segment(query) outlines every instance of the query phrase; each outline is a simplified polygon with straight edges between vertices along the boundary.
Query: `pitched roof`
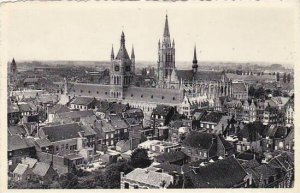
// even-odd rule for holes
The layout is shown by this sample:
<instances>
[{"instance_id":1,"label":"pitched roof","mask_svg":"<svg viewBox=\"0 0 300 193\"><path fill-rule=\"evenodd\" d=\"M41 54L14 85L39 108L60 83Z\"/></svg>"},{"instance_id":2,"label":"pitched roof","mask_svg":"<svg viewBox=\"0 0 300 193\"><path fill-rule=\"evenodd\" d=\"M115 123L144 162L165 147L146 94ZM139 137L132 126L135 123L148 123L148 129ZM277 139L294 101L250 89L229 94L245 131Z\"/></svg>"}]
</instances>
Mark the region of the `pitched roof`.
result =
<instances>
[{"instance_id":1,"label":"pitched roof","mask_svg":"<svg viewBox=\"0 0 300 193\"><path fill-rule=\"evenodd\" d=\"M35 166L32 171L33 171L33 173L39 176L44 177L47 173L50 168L50 165L47 163L41 162L37 162Z\"/></svg>"},{"instance_id":2,"label":"pitched roof","mask_svg":"<svg viewBox=\"0 0 300 193\"><path fill-rule=\"evenodd\" d=\"M209 133L199 132L195 131L191 131L186 137L183 142L184 145L190 146L196 148L203 149L207 149L211 148L212 144L216 144L212 142L213 138L217 138L217 135Z\"/></svg>"},{"instance_id":3,"label":"pitched roof","mask_svg":"<svg viewBox=\"0 0 300 193\"><path fill-rule=\"evenodd\" d=\"M94 101L94 98L92 97L81 97L79 96L77 97L69 103L77 105L83 105L87 106L88 105Z\"/></svg>"},{"instance_id":4,"label":"pitched roof","mask_svg":"<svg viewBox=\"0 0 300 193\"><path fill-rule=\"evenodd\" d=\"M27 132L23 125L10 125L8 128L10 134L13 135L24 135L22 134L26 135L27 133Z\"/></svg>"},{"instance_id":5,"label":"pitched roof","mask_svg":"<svg viewBox=\"0 0 300 193\"><path fill-rule=\"evenodd\" d=\"M145 169L137 168L136 169L126 175L125 178L131 180L147 184L152 185L158 187L161 185L162 181L165 181L166 185L164 186L167 187L173 182L173 176L172 176L168 174L157 172Z\"/></svg>"},{"instance_id":6,"label":"pitched roof","mask_svg":"<svg viewBox=\"0 0 300 193\"><path fill-rule=\"evenodd\" d=\"M43 138L41 139L39 138L35 140L35 141L39 147L47 147L52 145L52 144L47 138Z\"/></svg>"},{"instance_id":7,"label":"pitched roof","mask_svg":"<svg viewBox=\"0 0 300 193\"><path fill-rule=\"evenodd\" d=\"M27 164L23 164L19 163L13 172L15 174L23 175L24 174L28 167L28 165Z\"/></svg>"},{"instance_id":8,"label":"pitched roof","mask_svg":"<svg viewBox=\"0 0 300 193\"><path fill-rule=\"evenodd\" d=\"M200 121L205 122L212 122L218 124L221 119L223 115L220 113L216 112L212 111L214 112L210 112L201 118Z\"/></svg>"},{"instance_id":9,"label":"pitched roof","mask_svg":"<svg viewBox=\"0 0 300 193\"><path fill-rule=\"evenodd\" d=\"M22 164L25 164L29 166L29 168L33 168L37 162L37 159L26 157L26 158L22 160Z\"/></svg>"},{"instance_id":10,"label":"pitched roof","mask_svg":"<svg viewBox=\"0 0 300 193\"><path fill-rule=\"evenodd\" d=\"M94 84L80 83L74 83L70 88L68 93L69 93L70 96L78 96L93 97L103 99L107 99L108 97L109 99L111 86L109 85Z\"/></svg>"},{"instance_id":11,"label":"pitched roof","mask_svg":"<svg viewBox=\"0 0 300 193\"><path fill-rule=\"evenodd\" d=\"M33 110L29 104L27 103L20 103L18 105L21 113L22 112L28 112Z\"/></svg>"},{"instance_id":12,"label":"pitched roof","mask_svg":"<svg viewBox=\"0 0 300 193\"><path fill-rule=\"evenodd\" d=\"M18 105L15 103L11 103L9 102L7 106L8 111L7 109L8 113L12 113L19 112L20 111Z\"/></svg>"},{"instance_id":13,"label":"pitched roof","mask_svg":"<svg viewBox=\"0 0 300 193\"><path fill-rule=\"evenodd\" d=\"M66 119L69 118L74 119L84 117L93 116L94 114L93 110L87 110L85 111L75 111L67 112L57 113L57 116L62 119Z\"/></svg>"},{"instance_id":14,"label":"pitched roof","mask_svg":"<svg viewBox=\"0 0 300 193\"><path fill-rule=\"evenodd\" d=\"M161 154L157 156L156 157L157 161L160 162L170 162L170 163L182 160L188 157L186 154L181 151L175 151L173 152L168 152Z\"/></svg>"},{"instance_id":15,"label":"pitched roof","mask_svg":"<svg viewBox=\"0 0 300 193\"><path fill-rule=\"evenodd\" d=\"M169 89L151 88L147 88L130 86L127 90L124 95L125 100L128 101L136 102L140 101L150 103L164 104L168 104L172 105L181 103L183 99L183 92L182 90L174 89Z\"/></svg>"},{"instance_id":16,"label":"pitched roof","mask_svg":"<svg viewBox=\"0 0 300 193\"><path fill-rule=\"evenodd\" d=\"M72 124L59 125L44 127L43 127L39 130L42 130L47 137L51 142L59 141L67 139L77 138L80 137L79 134L79 132L84 131L84 129L76 123L70 123Z\"/></svg>"},{"instance_id":17,"label":"pitched roof","mask_svg":"<svg viewBox=\"0 0 300 193\"><path fill-rule=\"evenodd\" d=\"M257 167L253 168L253 169L259 178L260 177L262 176L263 179L267 179L271 176L277 175L277 172L275 168L273 168L266 164L262 164L264 165L261 165Z\"/></svg>"},{"instance_id":18,"label":"pitched roof","mask_svg":"<svg viewBox=\"0 0 300 193\"><path fill-rule=\"evenodd\" d=\"M169 112L173 109L173 107L165 105L157 105L157 107L153 110L153 114L157 115L166 116L170 113Z\"/></svg>"},{"instance_id":19,"label":"pitched roof","mask_svg":"<svg viewBox=\"0 0 300 193\"><path fill-rule=\"evenodd\" d=\"M26 138L22 138L21 136L17 135L8 135L8 151L11 151L16 150L29 148L34 147L34 144L30 140Z\"/></svg>"},{"instance_id":20,"label":"pitched roof","mask_svg":"<svg viewBox=\"0 0 300 193\"><path fill-rule=\"evenodd\" d=\"M54 105L53 107L49 107L48 109L48 113L50 114L61 113L66 112L70 112L71 110L67 107L63 105L59 104Z\"/></svg>"},{"instance_id":21,"label":"pitched roof","mask_svg":"<svg viewBox=\"0 0 300 193\"><path fill-rule=\"evenodd\" d=\"M194 188L230 188L243 182L247 174L246 172L238 162L236 159L231 156L227 158L210 163L204 166L200 166L197 168L193 168L195 169L190 168L189 171L185 172L185 174L189 176L192 181Z\"/></svg>"},{"instance_id":22,"label":"pitched roof","mask_svg":"<svg viewBox=\"0 0 300 193\"><path fill-rule=\"evenodd\" d=\"M125 119L123 119L117 115L110 115L111 123L111 124L116 130L121 129L125 129L129 127L125 121L123 120Z\"/></svg>"},{"instance_id":23,"label":"pitched roof","mask_svg":"<svg viewBox=\"0 0 300 193\"><path fill-rule=\"evenodd\" d=\"M246 86L244 82L233 82L232 85L232 91L235 92L247 92L247 90Z\"/></svg>"}]
</instances>

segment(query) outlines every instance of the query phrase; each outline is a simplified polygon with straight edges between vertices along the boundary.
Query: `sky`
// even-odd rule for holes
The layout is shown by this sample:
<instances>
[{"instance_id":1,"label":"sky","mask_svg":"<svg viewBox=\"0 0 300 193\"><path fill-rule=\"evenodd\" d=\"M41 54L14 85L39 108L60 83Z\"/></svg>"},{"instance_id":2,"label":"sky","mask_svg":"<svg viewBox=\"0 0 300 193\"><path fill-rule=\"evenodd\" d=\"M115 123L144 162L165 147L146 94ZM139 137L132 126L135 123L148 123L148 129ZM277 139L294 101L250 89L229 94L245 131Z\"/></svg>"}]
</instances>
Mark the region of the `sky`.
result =
<instances>
[{"instance_id":1,"label":"sky","mask_svg":"<svg viewBox=\"0 0 300 193\"><path fill-rule=\"evenodd\" d=\"M168 15L171 38L176 42L176 61L192 61L194 48L196 44L198 61L224 61L247 62L264 62L288 64L292 64L295 58L295 13L292 6L261 6L257 4L250 6L220 6L216 4L194 3L157 3L91 2L82 3L74 2L51 2L46 3L36 2L24 3L12 3L4 7L2 14L2 32L1 39L4 40L5 54L10 61L13 57L17 60L72 60L105 61L110 59L111 47L114 46L115 53L119 49L121 32L124 31L127 49L130 55L132 45L134 45L136 61L157 61L158 40L162 37L166 12Z\"/></svg>"}]
</instances>

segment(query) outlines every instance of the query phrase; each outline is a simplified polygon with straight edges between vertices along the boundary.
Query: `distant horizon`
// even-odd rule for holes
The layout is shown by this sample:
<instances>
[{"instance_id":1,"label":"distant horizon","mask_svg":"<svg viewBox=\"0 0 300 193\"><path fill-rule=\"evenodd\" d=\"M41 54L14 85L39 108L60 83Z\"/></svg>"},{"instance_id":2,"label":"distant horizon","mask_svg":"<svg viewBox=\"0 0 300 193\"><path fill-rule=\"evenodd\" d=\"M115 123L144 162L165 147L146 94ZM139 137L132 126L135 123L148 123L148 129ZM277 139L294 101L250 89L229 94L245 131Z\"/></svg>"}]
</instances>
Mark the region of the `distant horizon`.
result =
<instances>
[{"instance_id":1,"label":"distant horizon","mask_svg":"<svg viewBox=\"0 0 300 193\"><path fill-rule=\"evenodd\" d=\"M20 3L4 6L5 18L2 23L3 35L6 39L4 46L4 58L11 60L14 56L16 60L59 61L109 61L112 45L116 54L120 45L120 35L123 30L125 34L126 46L129 56L133 45L135 51L136 61L155 63L157 59L158 41L162 38L166 14L167 12L171 39L175 39L176 62L192 62L194 45L197 49L198 61L208 62L239 63L274 63L292 67L295 63L295 25L294 8L290 6L279 7L271 5L267 7L263 6L243 7L227 7L209 6L199 3L176 3L168 4L161 2L148 2L132 6L128 4L118 4L117 8L115 2L99 2L95 3L89 2L79 3L66 2L66 6L59 6L55 3L50 6L37 2L28 4Z\"/></svg>"}]
</instances>

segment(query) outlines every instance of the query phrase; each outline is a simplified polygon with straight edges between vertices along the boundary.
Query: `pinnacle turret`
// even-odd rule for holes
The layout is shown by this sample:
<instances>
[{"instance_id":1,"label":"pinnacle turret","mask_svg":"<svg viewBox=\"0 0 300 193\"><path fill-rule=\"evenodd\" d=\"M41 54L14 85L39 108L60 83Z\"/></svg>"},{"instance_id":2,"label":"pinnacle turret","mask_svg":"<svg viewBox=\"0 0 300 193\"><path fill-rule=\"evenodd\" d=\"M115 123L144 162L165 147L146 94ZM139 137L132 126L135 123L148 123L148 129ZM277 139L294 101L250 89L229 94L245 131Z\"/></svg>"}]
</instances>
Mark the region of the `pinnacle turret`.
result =
<instances>
[{"instance_id":1,"label":"pinnacle turret","mask_svg":"<svg viewBox=\"0 0 300 193\"><path fill-rule=\"evenodd\" d=\"M170 37L169 28L168 21L168 17L166 14L165 24L164 31L164 35L162 36L166 37Z\"/></svg>"},{"instance_id":2,"label":"pinnacle turret","mask_svg":"<svg viewBox=\"0 0 300 193\"><path fill-rule=\"evenodd\" d=\"M111 55L111 59L114 59L114 53L113 44L112 46Z\"/></svg>"},{"instance_id":3,"label":"pinnacle turret","mask_svg":"<svg viewBox=\"0 0 300 193\"><path fill-rule=\"evenodd\" d=\"M131 58L135 58L134 50L134 46L132 44L132 47Z\"/></svg>"}]
</instances>

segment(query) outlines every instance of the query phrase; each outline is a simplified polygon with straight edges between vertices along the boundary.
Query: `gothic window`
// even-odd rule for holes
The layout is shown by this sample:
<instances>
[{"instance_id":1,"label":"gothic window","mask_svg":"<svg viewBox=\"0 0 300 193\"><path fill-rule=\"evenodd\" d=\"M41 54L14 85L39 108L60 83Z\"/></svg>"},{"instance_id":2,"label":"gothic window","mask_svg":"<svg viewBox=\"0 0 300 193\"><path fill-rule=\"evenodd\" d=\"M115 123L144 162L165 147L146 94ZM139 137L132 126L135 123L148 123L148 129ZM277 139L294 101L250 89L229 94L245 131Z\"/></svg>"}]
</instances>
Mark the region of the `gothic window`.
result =
<instances>
[{"instance_id":1,"label":"gothic window","mask_svg":"<svg viewBox=\"0 0 300 193\"><path fill-rule=\"evenodd\" d=\"M119 66L117 66L119 65L115 66L115 71L119 71Z\"/></svg>"}]
</instances>

